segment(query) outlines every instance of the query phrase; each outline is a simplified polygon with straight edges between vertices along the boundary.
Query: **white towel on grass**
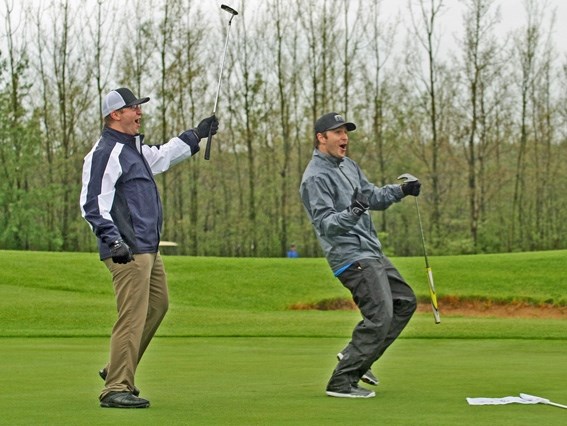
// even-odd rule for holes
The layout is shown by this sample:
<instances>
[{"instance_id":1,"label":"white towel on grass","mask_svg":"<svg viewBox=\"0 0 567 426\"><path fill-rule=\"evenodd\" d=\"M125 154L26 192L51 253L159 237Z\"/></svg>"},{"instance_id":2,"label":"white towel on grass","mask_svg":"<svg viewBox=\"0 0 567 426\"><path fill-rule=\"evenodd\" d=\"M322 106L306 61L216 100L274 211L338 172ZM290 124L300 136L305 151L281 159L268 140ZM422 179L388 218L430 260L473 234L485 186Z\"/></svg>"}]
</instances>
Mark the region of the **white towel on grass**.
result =
<instances>
[{"instance_id":1,"label":"white towel on grass","mask_svg":"<svg viewBox=\"0 0 567 426\"><path fill-rule=\"evenodd\" d=\"M534 400L529 400L519 397L507 396L509 397L495 398L488 398L484 397L472 398L467 397L466 399L469 405L501 405L514 403L525 404L536 404L539 402Z\"/></svg>"},{"instance_id":2,"label":"white towel on grass","mask_svg":"<svg viewBox=\"0 0 567 426\"><path fill-rule=\"evenodd\" d=\"M515 397L511 396L499 398L487 398L483 397L475 398L466 398L467 402L471 405L501 405L514 403L525 404L536 404L540 403L550 405L561 408L567 409L567 406L553 402L548 399L536 396L523 393L520 393L520 397Z\"/></svg>"}]
</instances>

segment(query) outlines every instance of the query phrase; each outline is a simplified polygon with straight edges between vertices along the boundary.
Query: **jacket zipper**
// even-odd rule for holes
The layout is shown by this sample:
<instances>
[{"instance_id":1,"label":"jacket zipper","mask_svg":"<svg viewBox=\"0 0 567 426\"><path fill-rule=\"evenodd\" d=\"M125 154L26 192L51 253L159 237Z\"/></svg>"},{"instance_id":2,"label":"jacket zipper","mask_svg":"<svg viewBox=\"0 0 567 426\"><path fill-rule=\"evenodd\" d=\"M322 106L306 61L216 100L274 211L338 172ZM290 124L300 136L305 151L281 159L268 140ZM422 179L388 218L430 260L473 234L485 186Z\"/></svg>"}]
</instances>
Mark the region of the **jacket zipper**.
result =
<instances>
[{"instance_id":1,"label":"jacket zipper","mask_svg":"<svg viewBox=\"0 0 567 426\"><path fill-rule=\"evenodd\" d=\"M341 165L338 166L339 170L344 177L350 185L352 187L353 191L356 189L346 174L342 169Z\"/></svg>"}]
</instances>

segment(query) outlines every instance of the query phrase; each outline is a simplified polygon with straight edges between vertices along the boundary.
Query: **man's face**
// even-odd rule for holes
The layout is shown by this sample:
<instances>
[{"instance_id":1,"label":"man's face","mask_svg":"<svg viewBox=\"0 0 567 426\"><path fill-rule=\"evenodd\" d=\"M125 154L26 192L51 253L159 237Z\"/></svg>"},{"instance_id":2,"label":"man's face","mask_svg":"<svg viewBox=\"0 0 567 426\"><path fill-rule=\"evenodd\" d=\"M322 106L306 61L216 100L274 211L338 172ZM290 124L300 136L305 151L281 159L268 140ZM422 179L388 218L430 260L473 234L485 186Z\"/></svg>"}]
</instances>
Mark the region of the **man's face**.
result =
<instances>
[{"instance_id":1,"label":"man's face","mask_svg":"<svg viewBox=\"0 0 567 426\"><path fill-rule=\"evenodd\" d=\"M343 159L346 155L348 142L348 131L345 125L332 130L329 130L324 133L318 133L317 136L319 143L318 150L324 153L339 159Z\"/></svg>"},{"instance_id":2,"label":"man's face","mask_svg":"<svg viewBox=\"0 0 567 426\"><path fill-rule=\"evenodd\" d=\"M125 107L112 113L114 120L112 127L117 130L123 133L131 135L138 135L141 126L141 122L142 112L141 105L136 105L131 107Z\"/></svg>"}]
</instances>

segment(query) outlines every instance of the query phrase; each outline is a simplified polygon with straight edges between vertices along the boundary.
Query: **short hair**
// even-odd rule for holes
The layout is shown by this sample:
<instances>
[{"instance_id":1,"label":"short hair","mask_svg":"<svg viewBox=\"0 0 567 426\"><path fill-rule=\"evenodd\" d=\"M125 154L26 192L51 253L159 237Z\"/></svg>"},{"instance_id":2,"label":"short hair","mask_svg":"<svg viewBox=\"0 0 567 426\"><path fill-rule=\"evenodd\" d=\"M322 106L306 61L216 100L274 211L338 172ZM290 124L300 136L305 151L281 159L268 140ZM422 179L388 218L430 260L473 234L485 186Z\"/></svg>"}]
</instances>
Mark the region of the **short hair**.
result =
<instances>
[{"instance_id":1,"label":"short hair","mask_svg":"<svg viewBox=\"0 0 567 426\"><path fill-rule=\"evenodd\" d=\"M114 111L113 111L103 118L104 123L104 127L109 127L112 122L115 121L111 116L112 112L119 112L123 110L123 108L121 108Z\"/></svg>"},{"instance_id":2,"label":"short hair","mask_svg":"<svg viewBox=\"0 0 567 426\"><path fill-rule=\"evenodd\" d=\"M317 133L315 134L314 143L314 148L318 149L320 143L317 136L320 133ZM326 139L327 135L327 131L321 133Z\"/></svg>"}]
</instances>

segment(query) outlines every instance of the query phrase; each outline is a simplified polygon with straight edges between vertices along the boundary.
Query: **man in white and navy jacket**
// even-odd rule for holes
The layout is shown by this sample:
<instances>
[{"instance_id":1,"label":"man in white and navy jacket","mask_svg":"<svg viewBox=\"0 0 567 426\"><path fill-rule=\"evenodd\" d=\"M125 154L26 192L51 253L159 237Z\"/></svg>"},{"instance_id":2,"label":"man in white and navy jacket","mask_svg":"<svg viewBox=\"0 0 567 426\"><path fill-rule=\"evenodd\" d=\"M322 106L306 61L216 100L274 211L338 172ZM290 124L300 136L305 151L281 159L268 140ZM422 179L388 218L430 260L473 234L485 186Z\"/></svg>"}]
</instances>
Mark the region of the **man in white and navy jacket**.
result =
<instances>
[{"instance_id":1,"label":"man in white and navy jacket","mask_svg":"<svg viewBox=\"0 0 567 426\"><path fill-rule=\"evenodd\" d=\"M134 378L138 364L168 309L168 291L165 270L158 250L163 216L159 193L153 176L166 171L172 166L196 154L199 150L199 143L201 139L217 132L218 122L214 115L201 121L197 127L186 131L164 144L150 146L143 143L144 135L139 134L142 115L141 105L149 101L149 97L137 98L128 88L119 88L108 93L104 99L102 109L105 125L100 138L84 160L80 201L82 215L90 225L97 238L100 257L111 273L118 310L118 317L112 331L109 363L98 373L105 381L105 387L99 397L101 406L115 408L144 408L150 405L149 401L139 397L139 390L135 387Z\"/></svg>"}]
</instances>

